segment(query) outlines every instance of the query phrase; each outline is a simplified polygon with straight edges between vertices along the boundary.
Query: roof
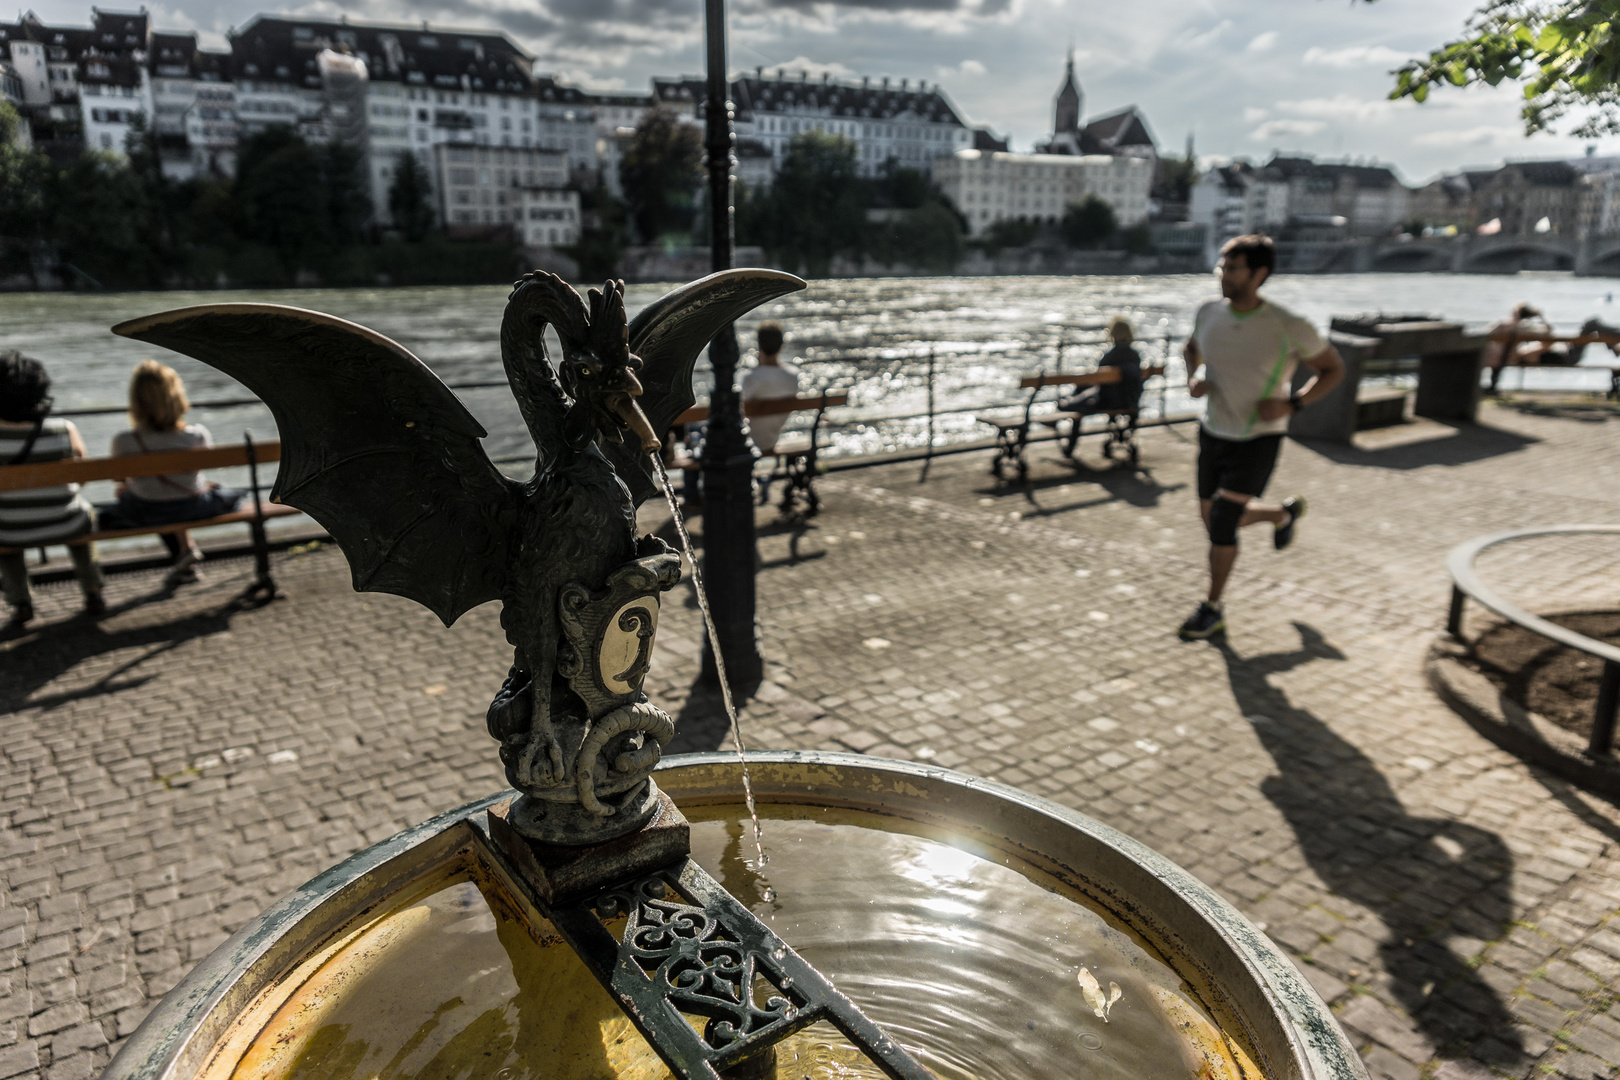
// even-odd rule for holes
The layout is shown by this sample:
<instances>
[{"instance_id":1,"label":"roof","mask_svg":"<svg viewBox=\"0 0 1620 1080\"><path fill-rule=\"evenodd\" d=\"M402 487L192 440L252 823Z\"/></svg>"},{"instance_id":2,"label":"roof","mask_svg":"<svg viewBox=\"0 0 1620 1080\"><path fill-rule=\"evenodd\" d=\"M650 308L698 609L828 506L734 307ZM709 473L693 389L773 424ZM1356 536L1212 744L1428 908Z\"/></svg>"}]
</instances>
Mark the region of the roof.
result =
<instances>
[{"instance_id":1,"label":"roof","mask_svg":"<svg viewBox=\"0 0 1620 1080\"><path fill-rule=\"evenodd\" d=\"M1381 165L1363 165L1346 162L1318 162L1311 158L1276 155L1265 166L1283 179L1304 178L1329 181L1336 186L1348 182L1361 189L1378 190L1402 185L1391 168Z\"/></svg>"},{"instance_id":2,"label":"roof","mask_svg":"<svg viewBox=\"0 0 1620 1080\"><path fill-rule=\"evenodd\" d=\"M1561 161L1527 161L1509 163L1506 168L1517 171L1526 181L1536 186L1573 187L1579 174L1576 169L1567 162Z\"/></svg>"},{"instance_id":3,"label":"roof","mask_svg":"<svg viewBox=\"0 0 1620 1080\"><path fill-rule=\"evenodd\" d=\"M106 51L133 49L145 49L151 34L151 18L144 9L137 12L115 12L92 8L92 24L97 46Z\"/></svg>"},{"instance_id":4,"label":"roof","mask_svg":"<svg viewBox=\"0 0 1620 1080\"><path fill-rule=\"evenodd\" d=\"M440 88L516 93L533 91L532 57L503 33L393 24L378 25L259 15L230 36L236 78L291 83L316 88L322 84L315 57L325 49L352 53L365 62L370 80L406 83Z\"/></svg>"},{"instance_id":5,"label":"roof","mask_svg":"<svg viewBox=\"0 0 1620 1080\"><path fill-rule=\"evenodd\" d=\"M827 78L813 81L807 78L768 78L757 75L734 80L731 86L731 94L738 113L798 113L844 117L869 117L883 119L908 116L921 121L966 126L954 107L937 85L930 88L920 82L914 85L904 79L899 87L890 86L887 78L875 86L868 78L858 83Z\"/></svg>"},{"instance_id":6,"label":"roof","mask_svg":"<svg viewBox=\"0 0 1620 1080\"><path fill-rule=\"evenodd\" d=\"M1001 152L1007 152L1009 148L1008 140L995 137L991 131L985 128L975 128L973 132L973 149L982 151Z\"/></svg>"},{"instance_id":7,"label":"roof","mask_svg":"<svg viewBox=\"0 0 1620 1080\"><path fill-rule=\"evenodd\" d=\"M1135 106L1131 105L1117 111L1089 121L1082 128L1082 143L1093 140L1101 147L1112 149L1125 146L1147 146L1156 150L1156 143L1144 118Z\"/></svg>"}]
</instances>

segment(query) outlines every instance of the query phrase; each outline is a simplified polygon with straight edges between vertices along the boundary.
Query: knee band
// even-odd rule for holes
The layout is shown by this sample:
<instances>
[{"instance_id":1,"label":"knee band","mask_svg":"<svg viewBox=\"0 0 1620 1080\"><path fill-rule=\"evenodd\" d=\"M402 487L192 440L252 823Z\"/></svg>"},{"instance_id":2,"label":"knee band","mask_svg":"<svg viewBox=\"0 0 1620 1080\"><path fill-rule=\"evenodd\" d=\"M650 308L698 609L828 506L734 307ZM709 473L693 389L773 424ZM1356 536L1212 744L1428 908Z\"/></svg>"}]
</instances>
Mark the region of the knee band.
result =
<instances>
[{"instance_id":1,"label":"knee band","mask_svg":"<svg viewBox=\"0 0 1620 1080\"><path fill-rule=\"evenodd\" d=\"M1237 542L1237 533L1246 505L1218 496L1213 500L1209 513L1208 530L1210 541L1215 546L1235 546Z\"/></svg>"}]
</instances>

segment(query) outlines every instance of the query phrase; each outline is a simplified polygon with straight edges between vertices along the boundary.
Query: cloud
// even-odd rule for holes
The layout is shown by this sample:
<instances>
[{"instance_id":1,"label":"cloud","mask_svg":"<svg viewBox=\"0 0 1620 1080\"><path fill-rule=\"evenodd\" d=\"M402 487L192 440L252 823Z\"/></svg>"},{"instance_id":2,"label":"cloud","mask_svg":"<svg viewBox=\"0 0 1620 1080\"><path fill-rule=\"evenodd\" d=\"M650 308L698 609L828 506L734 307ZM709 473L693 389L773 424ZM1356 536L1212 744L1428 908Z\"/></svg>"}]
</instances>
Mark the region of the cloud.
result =
<instances>
[{"instance_id":1,"label":"cloud","mask_svg":"<svg viewBox=\"0 0 1620 1080\"><path fill-rule=\"evenodd\" d=\"M1328 126L1324 120L1299 120L1279 119L1269 121L1261 125L1251 132L1249 138L1255 141L1265 142L1285 138L1303 138L1317 134Z\"/></svg>"},{"instance_id":2,"label":"cloud","mask_svg":"<svg viewBox=\"0 0 1620 1080\"><path fill-rule=\"evenodd\" d=\"M1189 28L1182 31L1170 42L1170 46L1182 51L1197 52L1206 52L1228 30L1234 25L1231 19L1224 19L1213 26L1200 31Z\"/></svg>"},{"instance_id":3,"label":"cloud","mask_svg":"<svg viewBox=\"0 0 1620 1080\"><path fill-rule=\"evenodd\" d=\"M1522 128L1514 126L1497 126L1484 125L1466 129L1450 129L1418 135L1412 141L1417 144L1444 148L1483 147L1519 145L1524 139Z\"/></svg>"},{"instance_id":4,"label":"cloud","mask_svg":"<svg viewBox=\"0 0 1620 1080\"><path fill-rule=\"evenodd\" d=\"M987 67L979 61L974 59L966 59L956 66L940 66L936 68L936 73L939 78L944 78L968 76L981 76L987 74Z\"/></svg>"},{"instance_id":5,"label":"cloud","mask_svg":"<svg viewBox=\"0 0 1620 1080\"><path fill-rule=\"evenodd\" d=\"M1386 119L1392 112L1416 107L1411 103L1391 101L1385 98L1365 99L1348 94L1340 94L1330 98L1312 98L1278 102L1277 111L1295 116L1359 122Z\"/></svg>"},{"instance_id":6,"label":"cloud","mask_svg":"<svg viewBox=\"0 0 1620 1080\"><path fill-rule=\"evenodd\" d=\"M778 70L783 70L789 77L794 77L806 71L812 79L819 79L823 74L836 79L846 79L854 77L857 73L841 63L811 60L803 54L791 60L766 67L766 74L773 74Z\"/></svg>"},{"instance_id":7,"label":"cloud","mask_svg":"<svg viewBox=\"0 0 1620 1080\"><path fill-rule=\"evenodd\" d=\"M1255 107L1246 107L1243 112L1243 118L1245 123L1255 123L1265 118L1269 113L1268 109Z\"/></svg>"},{"instance_id":8,"label":"cloud","mask_svg":"<svg viewBox=\"0 0 1620 1080\"><path fill-rule=\"evenodd\" d=\"M1330 49L1314 46L1306 50L1303 57L1304 64L1344 69L1364 67L1376 67L1389 68L1403 63L1412 58L1410 54L1380 45L1367 46L1363 45Z\"/></svg>"},{"instance_id":9,"label":"cloud","mask_svg":"<svg viewBox=\"0 0 1620 1080\"><path fill-rule=\"evenodd\" d=\"M1275 46L1280 36L1276 30L1264 32L1252 38L1246 47L1246 51L1252 53L1262 53L1270 50Z\"/></svg>"}]
</instances>

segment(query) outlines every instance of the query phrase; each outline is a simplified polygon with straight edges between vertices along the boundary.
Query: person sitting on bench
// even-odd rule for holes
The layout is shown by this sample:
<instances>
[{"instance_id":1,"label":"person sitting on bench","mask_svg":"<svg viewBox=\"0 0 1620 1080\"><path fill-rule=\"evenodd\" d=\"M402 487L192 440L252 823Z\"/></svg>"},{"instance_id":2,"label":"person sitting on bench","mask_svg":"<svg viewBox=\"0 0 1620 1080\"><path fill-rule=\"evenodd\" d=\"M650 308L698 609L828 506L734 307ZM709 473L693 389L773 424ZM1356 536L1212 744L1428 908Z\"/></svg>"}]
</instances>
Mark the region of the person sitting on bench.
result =
<instances>
[{"instance_id":1,"label":"person sitting on bench","mask_svg":"<svg viewBox=\"0 0 1620 1080\"><path fill-rule=\"evenodd\" d=\"M1130 322L1124 316L1114 316L1107 327L1114 346L1099 360L1099 368L1117 368L1122 374L1118 382L1082 388L1078 393L1058 403L1058 411L1084 415L1119 410L1134 412L1138 409L1143 382L1141 358L1132 345L1134 334Z\"/></svg>"},{"instance_id":2,"label":"person sitting on bench","mask_svg":"<svg viewBox=\"0 0 1620 1080\"><path fill-rule=\"evenodd\" d=\"M79 431L69 420L49 416L51 380L40 362L10 350L0 353L0 462L8 465L45 463L87 456ZM77 483L45 488L0 492L0 547L20 548L68 543L93 529L92 506L81 496ZM35 616L24 553L0 553L0 583L13 612L4 629L18 632ZM74 574L85 597L85 612L93 617L104 612L103 579L89 544L69 545Z\"/></svg>"},{"instance_id":3,"label":"person sitting on bench","mask_svg":"<svg viewBox=\"0 0 1620 1080\"><path fill-rule=\"evenodd\" d=\"M112 456L211 447L211 433L202 425L183 423L189 405L180 376L170 366L148 359L136 367L129 388L129 414L131 429L114 435L111 445ZM103 529L135 528L206 519L235 511L243 499L243 493L206 482L200 471L147 477L129 477L118 487L116 504L101 509L100 522ZM189 531L160 533L173 565L163 581L168 588L199 580L195 566L203 553L191 542Z\"/></svg>"},{"instance_id":4,"label":"person sitting on bench","mask_svg":"<svg viewBox=\"0 0 1620 1080\"><path fill-rule=\"evenodd\" d=\"M1578 332L1578 337L1620 336L1620 329L1606 324L1596 316L1584 321ZM1568 345L1565 363L1572 366L1580 364L1586 349L1590 343L1578 342ZM1620 358L1620 340L1608 342L1607 346L1613 355Z\"/></svg>"},{"instance_id":5,"label":"person sitting on bench","mask_svg":"<svg viewBox=\"0 0 1620 1080\"><path fill-rule=\"evenodd\" d=\"M765 321L759 326L757 334L758 352L757 364L744 375L741 384L741 400L745 403L752 401L792 398L798 394L799 372L793 365L780 363L779 355L784 343L784 333L780 324L774 321ZM763 454L771 455L789 416L787 412L751 418L747 424L753 441Z\"/></svg>"}]
</instances>

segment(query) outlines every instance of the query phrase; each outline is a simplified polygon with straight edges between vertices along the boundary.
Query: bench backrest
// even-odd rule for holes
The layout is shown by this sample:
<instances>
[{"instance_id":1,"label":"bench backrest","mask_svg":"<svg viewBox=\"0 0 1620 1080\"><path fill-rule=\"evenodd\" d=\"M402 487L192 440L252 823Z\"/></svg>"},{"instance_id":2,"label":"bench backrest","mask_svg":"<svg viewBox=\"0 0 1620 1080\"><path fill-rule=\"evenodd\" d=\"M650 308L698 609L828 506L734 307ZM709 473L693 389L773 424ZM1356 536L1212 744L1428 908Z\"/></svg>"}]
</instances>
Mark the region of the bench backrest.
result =
<instances>
[{"instance_id":1,"label":"bench backrest","mask_svg":"<svg viewBox=\"0 0 1620 1080\"><path fill-rule=\"evenodd\" d=\"M800 411L819 411L829 408L848 405L848 393L822 393L790 397L752 400L744 403L744 415L748 417L785 414ZM677 417L675 424L688 424L706 421L709 415L708 405L697 405L688 409Z\"/></svg>"},{"instance_id":2,"label":"bench backrest","mask_svg":"<svg viewBox=\"0 0 1620 1080\"><path fill-rule=\"evenodd\" d=\"M21 490L101 480L117 480L246 465L250 463L247 444L230 445L108 457L0 466L0 491ZM278 461L280 457L280 441L255 442L251 445L255 460L260 464Z\"/></svg>"}]
</instances>

